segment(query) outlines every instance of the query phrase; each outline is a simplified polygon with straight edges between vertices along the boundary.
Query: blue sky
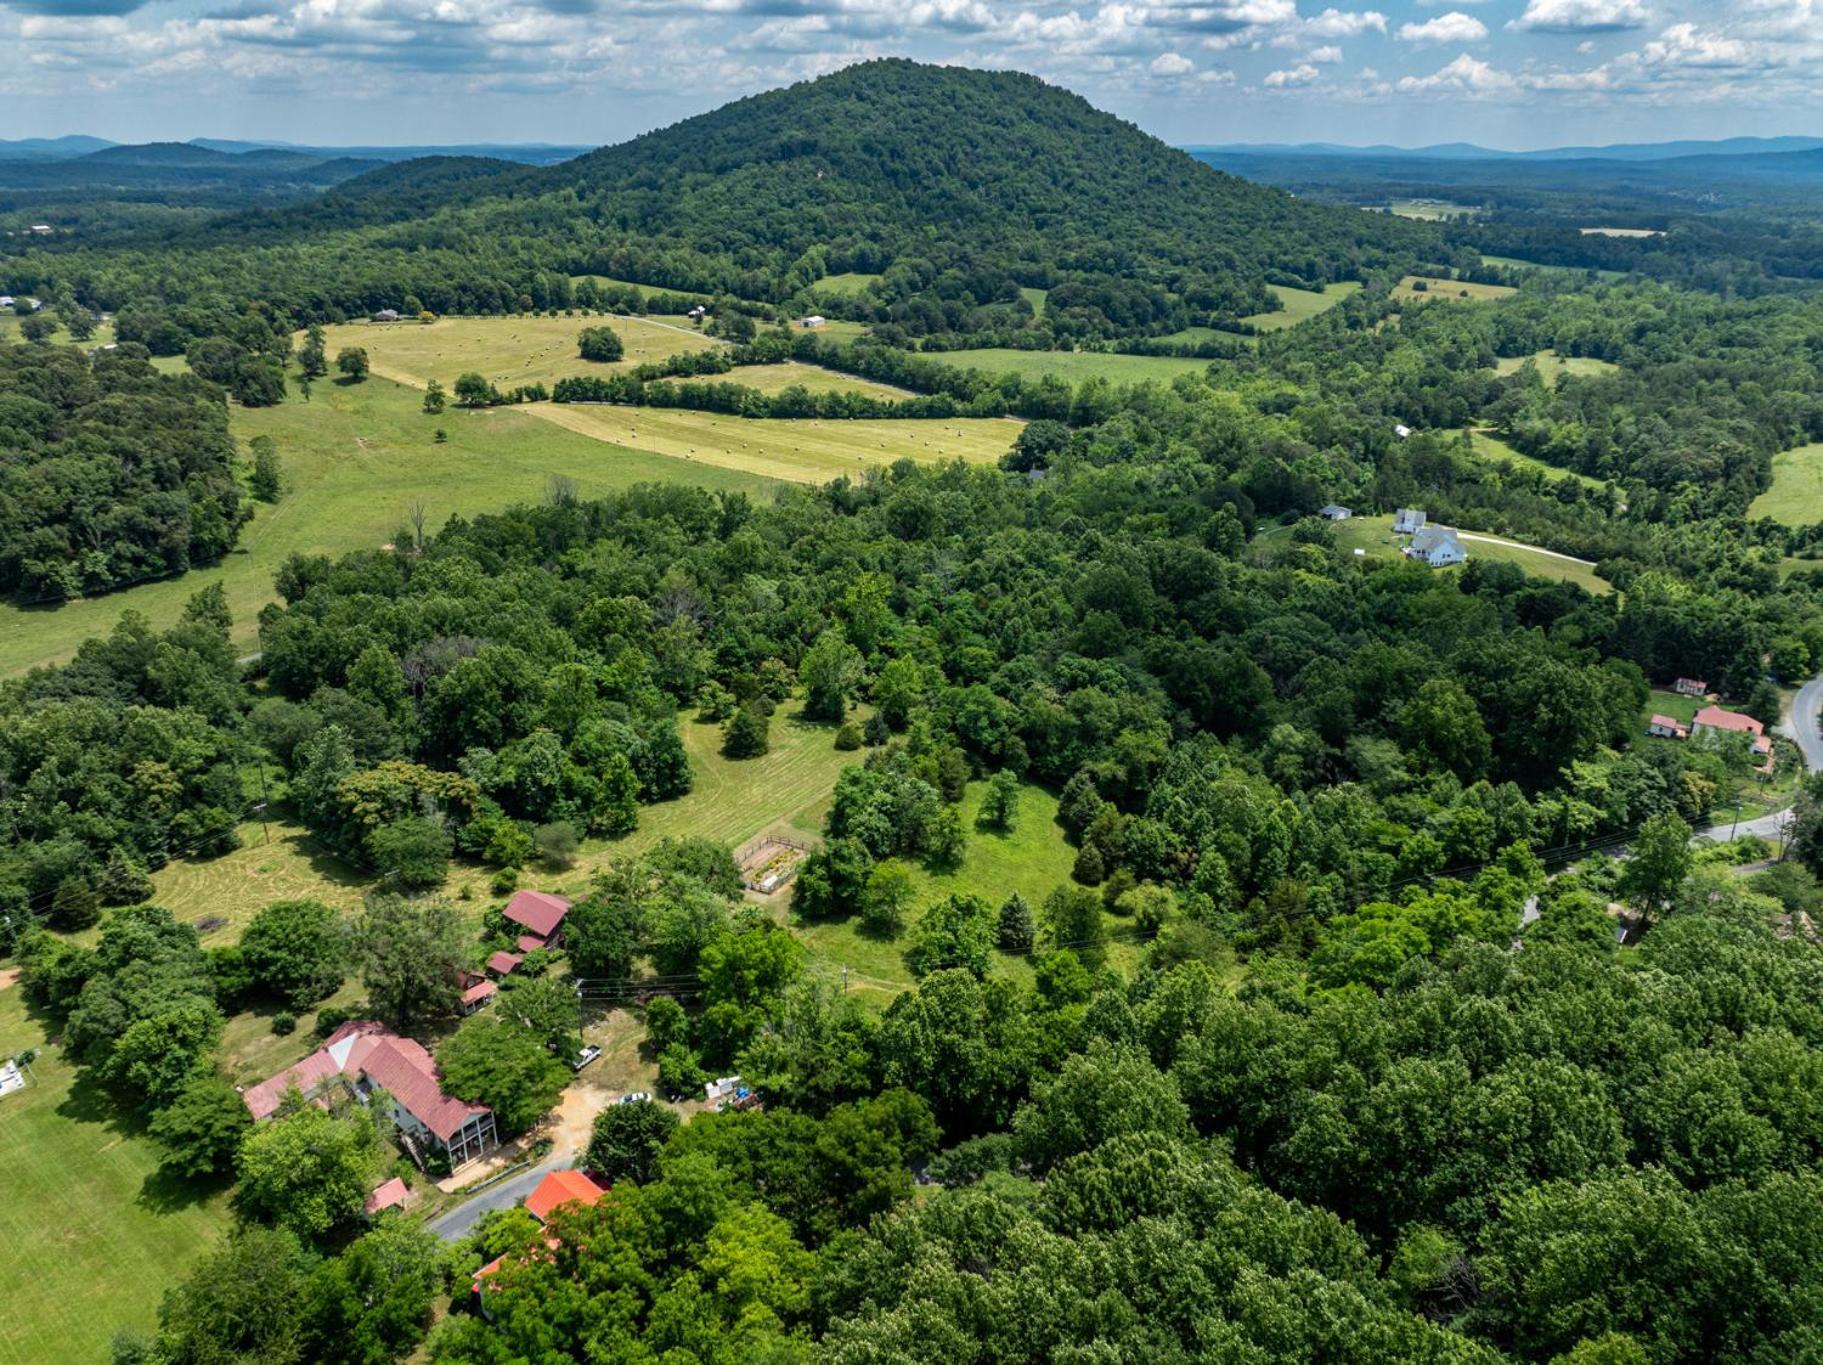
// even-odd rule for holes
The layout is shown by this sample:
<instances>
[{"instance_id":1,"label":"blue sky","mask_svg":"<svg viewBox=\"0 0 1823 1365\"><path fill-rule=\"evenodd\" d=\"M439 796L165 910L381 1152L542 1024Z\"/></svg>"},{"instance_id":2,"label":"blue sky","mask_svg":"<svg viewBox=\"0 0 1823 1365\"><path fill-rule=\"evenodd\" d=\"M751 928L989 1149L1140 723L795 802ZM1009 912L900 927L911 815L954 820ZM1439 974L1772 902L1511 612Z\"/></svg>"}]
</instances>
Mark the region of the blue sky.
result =
<instances>
[{"instance_id":1,"label":"blue sky","mask_svg":"<svg viewBox=\"0 0 1823 1365\"><path fill-rule=\"evenodd\" d=\"M1500 147L1776 133L1823 133L1823 0L1406 0L1368 5L1282 0L1045 3L1040 0L156 0L7 0L0 13L8 60L0 70L0 137L85 132L129 141L209 135L325 143L612 142L747 94L881 55L1030 71L1073 89L1175 143L1323 140L1412 144L1466 139Z\"/></svg>"}]
</instances>

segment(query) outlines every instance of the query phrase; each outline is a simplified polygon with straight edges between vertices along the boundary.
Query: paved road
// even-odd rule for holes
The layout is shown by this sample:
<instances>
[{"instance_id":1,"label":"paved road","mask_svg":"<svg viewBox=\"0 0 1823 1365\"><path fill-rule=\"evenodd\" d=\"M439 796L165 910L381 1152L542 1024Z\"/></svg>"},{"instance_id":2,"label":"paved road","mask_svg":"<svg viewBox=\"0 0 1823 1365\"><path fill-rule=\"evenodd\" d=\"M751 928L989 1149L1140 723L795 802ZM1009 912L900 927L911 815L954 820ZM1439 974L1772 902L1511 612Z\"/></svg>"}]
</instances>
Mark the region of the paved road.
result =
<instances>
[{"instance_id":1,"label":"paved road","mask_svg":"<svg viewBox=\"0 0 1823 1365\"><path fill-rule=\"evenodd\" d=\"M519 1174L504 1180L462 1203L429 1224L430 1230L444 1240L453 1243L469 1233L485 1212L513 1207L530 1194L547 1173L568 1166L570 1157L561 1158L553 1157Z\"/></svg>"}]
</instances>

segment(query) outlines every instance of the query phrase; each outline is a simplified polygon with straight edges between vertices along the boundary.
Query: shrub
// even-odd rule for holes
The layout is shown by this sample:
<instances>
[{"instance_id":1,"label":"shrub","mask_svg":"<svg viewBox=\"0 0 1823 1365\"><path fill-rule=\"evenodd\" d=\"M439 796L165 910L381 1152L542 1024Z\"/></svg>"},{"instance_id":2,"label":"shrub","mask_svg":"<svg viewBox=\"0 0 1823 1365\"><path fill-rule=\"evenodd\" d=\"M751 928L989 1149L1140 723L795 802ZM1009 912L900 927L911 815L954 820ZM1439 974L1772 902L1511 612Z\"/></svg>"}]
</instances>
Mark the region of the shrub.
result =
<instances>
[{"instance_id":1,"label":"shrub","mask_svg":"<svg viewBox=\"0 0 1823 1365\"><path fill-rule=\"evenodd\" d=\"M838 751L849 751L859 749L863 742L863 734L860 726L851 720L844 723L840 726L835 737L834 746Z\"/></svg>"},{"instance_id":2,"label":"shrub","mask_svg":"<svg viewBox=\"0 0 1823 1365\"><path fill-rule=\"evenodd\" d=\"M273 1034L280 1037L288 1036L295 1031L297 1023L295 1015L289 1012L282 1011L273 1015L270 1021L270 1029Z\"/></svg>"}]
</instances>

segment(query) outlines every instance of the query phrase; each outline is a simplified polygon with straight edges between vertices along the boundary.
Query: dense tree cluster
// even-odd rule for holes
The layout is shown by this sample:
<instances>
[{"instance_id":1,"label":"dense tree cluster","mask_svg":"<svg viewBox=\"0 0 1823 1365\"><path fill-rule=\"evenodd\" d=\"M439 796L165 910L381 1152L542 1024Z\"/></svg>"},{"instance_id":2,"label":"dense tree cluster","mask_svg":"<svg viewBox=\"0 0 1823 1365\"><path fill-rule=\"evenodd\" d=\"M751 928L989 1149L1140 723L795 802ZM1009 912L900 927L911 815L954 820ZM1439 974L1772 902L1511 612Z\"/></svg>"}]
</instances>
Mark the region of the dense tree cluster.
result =
<instances>
[{"instance_id":1,"label":"dense tree cluster","mask_svg":"<svg viewBox=\"0 0 1823 1365\"><path fill-rule=\"evenodd\" d=\"M136 346L87 356L76 348L30 345L0 348L0 414L7 434L0 450L0 592L16 592L33 601L94 593L216 562L232 547L247 513L236 474L236 454L219 391L200 379L159 374Z\"/></svg>"}]
</instances>

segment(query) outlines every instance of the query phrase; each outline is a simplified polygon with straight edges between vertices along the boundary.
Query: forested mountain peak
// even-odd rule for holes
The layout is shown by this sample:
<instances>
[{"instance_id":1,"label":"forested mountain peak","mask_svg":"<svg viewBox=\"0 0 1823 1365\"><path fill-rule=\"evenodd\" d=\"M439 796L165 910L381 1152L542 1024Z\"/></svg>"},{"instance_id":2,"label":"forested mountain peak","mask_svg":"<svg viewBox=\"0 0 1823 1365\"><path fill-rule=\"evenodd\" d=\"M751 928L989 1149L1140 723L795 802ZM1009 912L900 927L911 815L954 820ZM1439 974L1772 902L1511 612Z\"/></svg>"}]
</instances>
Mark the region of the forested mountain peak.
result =
<instances>
[{"instance_id":1,"label":"forested mountain peak","mask_svg":"<svg viewBox=\"0 0 1823 1365\"><path fill-rule=\"evenodd\" d=\"M529 175L511 187L605 197L612 215L630 229L699 233L702 224L726 224L719 247L738 250L747 239L803 249L863 237L891 246L904 231L932 229L1000 242L1037 232L1056 242L1095 239L1187 263L1220 240L1252 256L1268 245L1268 226L1282 223L1288 232L1337 214L1218 172L1069 91L1019 72L974 70L889 59L862 63L824 77L739 100L703 115ZM1365 230L1385 240L1401 235L1400 225L1380 224Z\"/></svg>"}]
</instances>

